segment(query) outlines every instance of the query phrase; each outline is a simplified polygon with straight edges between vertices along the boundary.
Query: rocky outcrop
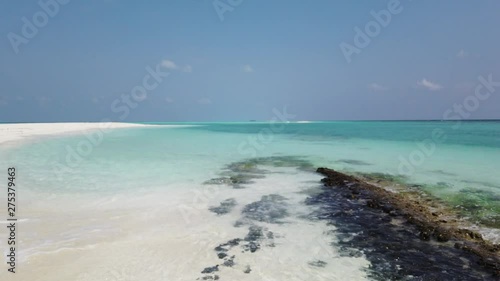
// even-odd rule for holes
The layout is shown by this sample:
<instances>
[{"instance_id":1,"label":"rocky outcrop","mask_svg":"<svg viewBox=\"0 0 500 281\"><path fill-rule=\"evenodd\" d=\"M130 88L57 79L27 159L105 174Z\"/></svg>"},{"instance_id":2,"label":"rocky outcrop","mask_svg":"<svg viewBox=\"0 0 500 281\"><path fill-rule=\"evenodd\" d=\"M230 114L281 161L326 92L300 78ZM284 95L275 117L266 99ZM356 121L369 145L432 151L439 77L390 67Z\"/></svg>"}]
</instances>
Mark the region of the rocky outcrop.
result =
<instances>
[{"instance_id":1,"label":"rocky outcrop","mask_svg":"<svg viewBox=\"0 0 500 281\"><path fill-rule=\"evenodd\" d=\"M491 243L483 239L480 233L461 227L457 222L459 217L454 217L453 211L441 210L437 212L431 201L427 198L423 199L418 193L407 192L401 193L390 191L380 186L368 183L355 177L327 168L318 168L317 172L327 177L321 179L325 187L333 188L336 192L326 196L337 196L343 200L349 200L349 207L353 210L355 206L361 206L356 211L362 210L365 214L371 212L372 221L378 214L381 219L379 225L373 225L368 222L358 221L359 224L364 224L364 231L373 231L379 235L383 235L384 229L379 226L386 227L387 235L390 235L395 221L399 221L399 229L397 235L401 236L404 231L408 231L407 235L410 240L412 235L423 241L437 241L443 245L437 246L448 251L448 259L452 256L460 257L452 248L456 250L462 250L464 257L474 261L494 276L500 277L500 245ZM404 248L404 245L398 245L397 241L384 247L393 247L402 254L406 251L412 250L410 241L406 241L409 248ZM336 218L349 215L350 210L343 210L330 215ZM323 213L322 218L328 217L328 214ZM421 244L415 247L423 247ZM331 202L335 200L330 197ZM397 250L398 246L403 248Z\"/></svg>"}]
</instances>

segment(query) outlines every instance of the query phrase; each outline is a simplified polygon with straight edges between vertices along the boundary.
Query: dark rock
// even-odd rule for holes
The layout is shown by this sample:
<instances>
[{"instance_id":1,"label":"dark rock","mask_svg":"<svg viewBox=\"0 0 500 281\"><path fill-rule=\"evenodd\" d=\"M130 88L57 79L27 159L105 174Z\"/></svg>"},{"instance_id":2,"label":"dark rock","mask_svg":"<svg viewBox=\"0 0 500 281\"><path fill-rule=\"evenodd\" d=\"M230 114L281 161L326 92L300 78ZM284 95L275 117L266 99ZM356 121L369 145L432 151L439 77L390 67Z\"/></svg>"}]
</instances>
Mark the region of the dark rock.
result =
<instances>
[{"instance_id":1,"label":"dark rock","mask_svg":"<svg viewBox=\"0 0 500 281\"><path fill-rule=\"evenodd\" d=\"M234 261L235 256L233 255L232 257L224 261L223 265L227 267L231 267L235 264Z\"/></svg>"},{"instance_id":2,"label":"dark rock","mask_svg":"<svg viewBox=\"0 0 500 281\"><path fill-rule=\"evenodd\" d=\"M215 247L215 251L219 252L223 252L228 251L223 245L218 245L220 246Z\"/></svg>"},{"instance_id":3,"label":"dark rock","mask_svg":"<svg viewBox=\"0 0 500 281\"><path fill-rule=\"evenodd\" d=\"M237 204L235 199L231 198L225 200L220 203L220 206L216 207L210 207L209 210L219 215L221 215L229 213Z\"/></svg>"},{"instance_id":4,"label":"dark rock","mask_svg":"<svg viewBox=\"0 0 500 281\"><path fill-rule=\"evenodd\" d=\"M224 184L228 185L232 184L232 180L228 177L221 177L219 178L215 178L205 181L204 184L211 185L222 185Z\"/></svg>"},{"instance_id":5,"label":"dark rock","mask_svg":"<svg viewBox=\"0 0 500 281\"><path fill-rule=\"evenodd\" d=\"M240 237L235 239L230 240L227 242L227 246L228 245L232 247L239 245L239 244L241 241Z\"/></svg>"},{"instance_id":6,"label":"dark rock","mask_svg":"<svg viewBox=\"0 0 500 281\"><path fill-rule=\"evenodd\" d=\"M247 161L238 162L228 165L225 171L221 173L222 177L211 179L203 183L207 184L226 185L231 186L236 189L246 188L245 184L246 185L254 183L254 179L264 178L267 171L257 168L259 163L252 160Z\"/></svg>"},{"instance_id":7,"label":"dark rock","mask_svg":"<svg viewBox=\"0 0 500 281\"><path fill-rule=\"evenodd\" d=\"M216 251L219 252L226 252L231 248L238 245L241 241L241 239L240 238L237 238L233 239L228 241L228 242L221 244L213 249Z\"/></svg>"},{"instance_id":8,"label":"dark rock","mask_svg":"<svg viewBox=\"0 0 500 281\"><path fill-rule=\"evenodd\" d=\"M425 229L427 230L422 230L419 234L419 238L422 240L426 241L430 241L432 233L429 230Z\"/></svg>"},{"instance_id":9,"label":"dark rock","mask_svg":"<svg viewBox=\"0 0 500 281\"><path fill-rule=\"evenodd\" d=\"M252 253L257 251L260 247L259 245L254 242L250 242L248 246L249 249Z\"/></svg>"},{"instance_id":10,"label":"dark rock","mask_svg":"<svg viewBox=\"0 0 500 281\"><path fill-rule=\"evenodd\" d=\"M259 226L250 226L249 229L249 231L244 240L247 241L256 241L262 239L264 236L263 228Z\"/></svg>"},{"instance_id":11,"label":"dark rock","mask_svg":"<svg viewBox=\"0 0 500 281\"><path fill-rule=\"evenodd\" d=\"M245 236L244 241L248 243L241 245L245 251L249 251L253 253L257 251L257 250L261 248L261 243L269 247L275 247L274 240L274 233L260 226L250 225L248 234ZM267 243L263 243L264 240Z\"/></svg>"},{"instance_id":12,"label":"dark rock","mask_svg":"<svg viewBox=\"0 0 500 281\"><path fill-rule=\"evenodd\" d=\"M219 269L218 270L219 265L215 265L217 266L209 267L205 268L201 273L205 274L206 273L210 273L218 271Z\"/></svg>"},{"instance_id":13,"label":"dark rock","mask_svg":"<svg viewBox=\"0 0 500 281\"><path fill-rule=\"evenodd\" d=\"M341 247L340 248L340 253L339 251L340 256L345 257L356 257L358 258L363 256L363 254L360 250L353 248L351 248L343 246Z\"/></svg>"},{"instance_id":14,"label":"dark rock","mask_svg":"<svg viewBox=\"0 0 500 281\"><path fill-rule=\"evenodd\" d=\"M244 273L249 274L251 271L250 265L249 267L247 264L246 270L245 268Z\"/></svg>"},{"instance_id":15,"label":"dark rock","mask_svg":"<svg viewBox=\"0 0 500 281\"><path fill-rule=\"evenodd\" d=\"M314 260L316 261L312 261L308 263L310 265L316 267L324 267L328 264L326 262L319 260Z\"/></svg>"},{"instance_id":16,"label":"dark rock","mask_svg":"<svg viewBox=\"0 0 500 281\"><path fill-rule=\"evenodd\" d=\"M437 241L440 242L445 242L449 241L452 237L452 236L451 232L447 229L443 228L437 228L435 231L435 236Z\"/></svg>"},{"instance_id":17,"label":"dark rock","mask_svg":"<svg viewBox=\"0 0 500 281\"><path fill-rule=\"evenodd\" d=\"M327 177L321 181L325 184L321 192L310 196L305 202L318 208L310 217L325 220L327 224L335 225L338 238L336 243L341 256L365 257L371 262L368 277L374 280L408 280L410 275L415 280L499 280L500 269L497 249L483 240L472 231L460 230L455 227L453 219L446 219L450 223L441 222L441 216L435 216L426 206L427 198L417 196L413 197L388 191L355 178L326 168L321 168L317 170ZM452 243L428 243L434 239L441 242L449 241ZM348 196L353 194L353 189L359 192L355 198ZM388 176L383 181L389 181ZM345 240L341 237L351 237Z\"/></svg>"},{"instance_id":18,"label":"dark rock","mask_svg":"<svg viewBox=\"0 0 500 281\"><path fill-rule=\"evenodd\" d=\"M234 227L238 227L237 228L242 226L248 224L248 220L244 219L239 219L241 220L237 220L234 224Z\"/></svg>"},{"instance_id":19,"label":"dark rock","mask_svg":"<svg viewBox=\"0 0 500 281\"><path fill-rule=\"evenodd\" d=\"M276 224L283 223L282 219L288 216L287 205L285 201L288 200L282 196L275 194L270 194L272 195L262 196L261 200L249 204L245 206L242 212L245 218L262 222L274 223Z\"/></svg>"},{"instance_id":20,"label":"dark rock","mask_svg":"<svg viewBox=\"0 0 500 281\"><path fill-rule=\"evenodd\" d=\"M239 175L231 176L230 179L232 184L235 185L249 184L254 183L251 179L255 178L252 176L247 175L243 174L237 174Z\"/></svg>"},{"instance_id":21,"label":"dark rock","mask_svg":"<svg viewBox=\"0 0 500 281\"><path fill-rule=\"evenodd\" d=\"M483 239L481 234L471 230L467 229L460 229L458 232L461 236L472 239L477 240L481 240Z\"/></svg>"}]
</instances>

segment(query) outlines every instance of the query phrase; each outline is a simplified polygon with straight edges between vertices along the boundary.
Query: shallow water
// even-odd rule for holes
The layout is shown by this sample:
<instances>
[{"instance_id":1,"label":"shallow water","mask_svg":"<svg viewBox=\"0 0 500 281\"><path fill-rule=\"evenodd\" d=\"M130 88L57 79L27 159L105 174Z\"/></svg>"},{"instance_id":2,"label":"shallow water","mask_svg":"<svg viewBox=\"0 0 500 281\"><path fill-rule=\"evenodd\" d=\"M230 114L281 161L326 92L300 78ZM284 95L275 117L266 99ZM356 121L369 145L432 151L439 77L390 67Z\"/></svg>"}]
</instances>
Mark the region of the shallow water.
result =
<instances>
[{"instance_id":1,"label":"shallow water","mask_svg":"<svg viewBox=\"0 0 500 281\"><path fill-rule=\"evenodd\" d=\"M101 144L93 145L84 135L42 139L9 148L0 148L0 166L3 170L12 165L18 170L19 198L18 216L26 220L21 222L20 271L15 280L139 280L188 280L217 275L224 280L370 280L371 261L363 253L348 257L340 251L337 226L320 220L311 220L309 216L318 207L305 204L307 198L321 192L320 175L310 172L319 165L354 173L382 173L392 175L402 182L416 185L454 205L473 221L495 227L500 210L500 182L496 172L500 167L500 122L464 122L456 129L453 122L314 122L277 124L259 123L225 124L213 123L184 128L136 128L115 130L104 134ZM228 250L226 260L218 258L216 247L238 237L242 242ZM264 238L259 238L257 251L246 239L251 227L261 227ZM222 263L234 255L234 266L219 265L217 272L201 274L203 270ZM419 143L431 139L436 128L444 132L445 141ZM490 240L499 240L498 234L494 230L487 233ZM411 161L415 163L401 170L403 159ZM219 204L228 199L233 199L226 209Z\"/></svg>"}]
</instances>

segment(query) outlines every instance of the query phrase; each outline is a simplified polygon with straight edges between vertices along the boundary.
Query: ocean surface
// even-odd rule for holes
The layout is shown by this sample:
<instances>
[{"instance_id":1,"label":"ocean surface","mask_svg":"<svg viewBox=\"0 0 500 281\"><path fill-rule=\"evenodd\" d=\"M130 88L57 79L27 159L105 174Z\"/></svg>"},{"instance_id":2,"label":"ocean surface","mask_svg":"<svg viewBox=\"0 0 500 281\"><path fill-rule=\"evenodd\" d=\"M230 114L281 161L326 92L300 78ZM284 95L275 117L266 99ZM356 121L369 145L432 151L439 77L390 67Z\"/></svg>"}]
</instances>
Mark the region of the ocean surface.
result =
<instances>
[{"instance_id":1,"label":"ocean surface","mask_svg":"<svg viewBox=\"0 0 500 281\"><path fill-rule=\"evenodd\" d=\"M153 126L88 133L84 135L50 136L0 148L0 167L3 172L10 166L17 169L20 227L19 272L14 280L193 280L218 277L222 280L379 280L393 276L394 267L375 267L362 248L347 253L338 241L349 238L338 235L338 226L310 217L318 207L304 203L321 190L320 175L313 171L318 167L327 167L348 173L382 178L425 191L453 207L466 219L477 226L488 240L500 242L500 121L440 122L436 121L366 122L346 122L157 123ZM162 123L180 127L161 127ZM5 237L1 237L1 246L6 244Z\"/></svg>"}]
</instances>

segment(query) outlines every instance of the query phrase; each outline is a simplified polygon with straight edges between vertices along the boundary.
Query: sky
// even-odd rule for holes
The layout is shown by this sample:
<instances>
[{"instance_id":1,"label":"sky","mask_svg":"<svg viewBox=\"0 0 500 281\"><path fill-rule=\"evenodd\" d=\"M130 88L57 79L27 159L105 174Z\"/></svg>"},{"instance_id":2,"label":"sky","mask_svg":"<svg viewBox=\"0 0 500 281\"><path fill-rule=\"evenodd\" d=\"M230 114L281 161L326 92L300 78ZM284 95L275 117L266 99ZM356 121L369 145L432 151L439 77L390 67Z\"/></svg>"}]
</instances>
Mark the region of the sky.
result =
<instances>
[{"instance_id":1,"label":"sky","mask_svg":"<svg viewBox=\"0 0 500 281\"><path fill-rule=\"evenodd\" d=\"M297 120L500 119L500 1L490 0L475 1L387 0L362 1L296 0L181 0L159 1L96 0L41 0L37 1L0 1L0 122L118 121L123 122L168 121L234 121L267 120L284 111Z\"/></svg>"}]
</instances>

